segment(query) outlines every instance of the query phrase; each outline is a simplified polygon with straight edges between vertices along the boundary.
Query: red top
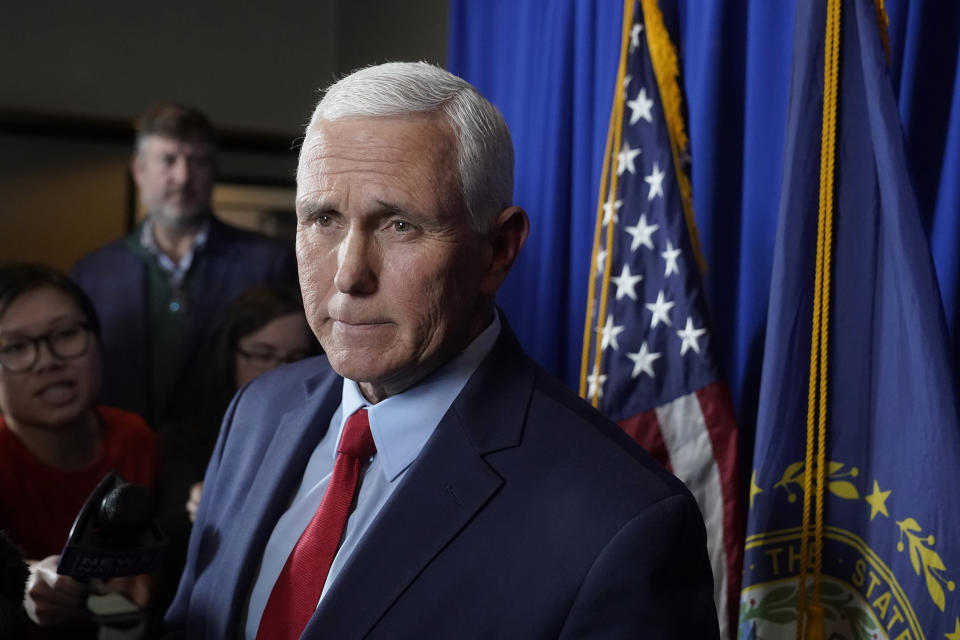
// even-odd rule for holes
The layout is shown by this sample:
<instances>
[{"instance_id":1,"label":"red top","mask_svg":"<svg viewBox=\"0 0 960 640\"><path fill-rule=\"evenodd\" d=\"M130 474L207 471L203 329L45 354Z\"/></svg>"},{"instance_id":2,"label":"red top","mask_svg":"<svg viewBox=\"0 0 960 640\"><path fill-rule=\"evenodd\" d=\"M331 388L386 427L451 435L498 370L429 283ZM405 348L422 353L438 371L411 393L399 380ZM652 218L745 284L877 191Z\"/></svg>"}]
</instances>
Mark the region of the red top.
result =
<instances>
[{"instance_id":1,"label":"red top","mask_svg":"<svg viewBox=\"0 0 960 640\"><path fill-rule=\"evenodd\" d=\"M51 555L60 554L76 517L88 496L109 471L116 470L127 481L153 488L157 462L156 437L138 414L114 408L96 407L102 427L101 455L91 467L77 471L65 471L50 466L36 459L7 426L0 414L0 529L6 530L12 540L22 548L27 559L39 560Z\"/></svg>"}]
</instances>

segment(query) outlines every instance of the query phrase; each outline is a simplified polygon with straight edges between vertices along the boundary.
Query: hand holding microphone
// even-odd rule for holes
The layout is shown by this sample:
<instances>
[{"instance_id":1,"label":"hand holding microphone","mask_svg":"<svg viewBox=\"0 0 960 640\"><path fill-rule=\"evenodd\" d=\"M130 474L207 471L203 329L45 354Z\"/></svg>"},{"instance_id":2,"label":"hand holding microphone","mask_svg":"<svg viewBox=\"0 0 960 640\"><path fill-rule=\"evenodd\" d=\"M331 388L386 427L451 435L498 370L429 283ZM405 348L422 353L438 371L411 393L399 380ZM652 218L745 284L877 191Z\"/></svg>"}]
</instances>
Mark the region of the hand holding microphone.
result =
<instances>
[{"instance_id":1,"label":"hand holding microphone","mask_svg":"<svg viewBox=\"0 0 960 640\"><path fill-rule=\"evenodd\" d=\"M151 583L148 575L161 568L167 544L165 537L154 519L155 505L152 494L144 487L126 482L118 473L110 472L90 495L77 517L55 569L60 577L80 581L87 587L87 596L114 596L103 600L93 597L84 600L95 619L103 621L137 615L148 603Z\"/></svg>"},{"instance_id":2,"label":"hand holding microphone","mask_svg":"<svg viewBox=\"0 0 960 640\"><path fill-rule=\"evenodd\" d=\"M35 623L41 626L59 626L87 615L86 602L89 592L88 585L65 575L58 574L56 570L60 556L52 555L41 560L29 562L30 572L23 600L23 606L29 618Z\"/></svg>"}]
</instances>

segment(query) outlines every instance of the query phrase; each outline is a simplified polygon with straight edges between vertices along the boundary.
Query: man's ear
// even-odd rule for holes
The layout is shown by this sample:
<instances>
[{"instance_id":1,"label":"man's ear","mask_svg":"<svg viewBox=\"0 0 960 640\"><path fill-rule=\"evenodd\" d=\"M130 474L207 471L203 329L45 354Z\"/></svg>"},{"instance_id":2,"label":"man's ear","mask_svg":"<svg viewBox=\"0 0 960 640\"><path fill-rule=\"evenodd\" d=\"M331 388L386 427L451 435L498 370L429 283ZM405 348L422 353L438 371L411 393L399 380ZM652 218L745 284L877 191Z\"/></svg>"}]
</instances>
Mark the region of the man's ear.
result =
<instances>
[{"instance_id":1,"label":"man's ear","mask_svg":"<svg viewBox=\"0 0 960 640\"><path fill-rule=\"evenodd\" d=\"M524 209L512 205L500 213L494 221L488 234L490 239L491 255L489 266L481 284L482 291L489 296L493 296L508 274L529 233L529 221Z\"/></svg>"},{"instance_id":2,"label":"man's ear","mask_svg":"<svg viewBox=\"0 0 960 640\"><path fill-rule=\"evenodd\" d=\"M140 178L142 158L139 151L134 151L130 158L129 167L131 175L136 185L139 187L140 183Z\"/></svg>"}]
</instances>

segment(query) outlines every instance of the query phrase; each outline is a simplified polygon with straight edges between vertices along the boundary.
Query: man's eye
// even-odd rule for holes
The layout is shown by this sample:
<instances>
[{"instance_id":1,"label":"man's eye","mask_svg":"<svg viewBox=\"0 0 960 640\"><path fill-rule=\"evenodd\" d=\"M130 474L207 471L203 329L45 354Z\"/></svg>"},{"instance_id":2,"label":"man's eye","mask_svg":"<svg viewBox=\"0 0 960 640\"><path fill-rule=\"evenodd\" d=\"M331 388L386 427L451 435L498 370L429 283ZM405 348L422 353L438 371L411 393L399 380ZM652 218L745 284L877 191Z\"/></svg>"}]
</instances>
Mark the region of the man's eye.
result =
<instances>
[{"instance_id":1,"label":"man's eye","mask_svg":"<svg viewBox=\"0 0 960 640\"><path fill-rule=\"evenodd\" d=\"M213 162L212 159L206 156L197 156L188 158L188 163L191 169L195 171L206 170L213 166Z\"/></svg>"},{"instance_id":2,"label":"man's eye","mask_svg":"<svg viewBox=\"0 0 960 640\"><path fill-rule=\"evenodd\" d=\"M409 223L403 220L396 220L391 222L391 226L393 230L402 233L410 231L413 227Z\"/></svg>"},{"instance_id":3,"label":"man's eye","mask_svg":"<svg viewBox=\"0 0 960 640\"><path fill-rule=\"evenodd\" d=\"M323 227L327 227L331 226L333 222L333 217L327 214L321 214L316 217L315 221L318 226Z\"/></svg>"}]
</instances>

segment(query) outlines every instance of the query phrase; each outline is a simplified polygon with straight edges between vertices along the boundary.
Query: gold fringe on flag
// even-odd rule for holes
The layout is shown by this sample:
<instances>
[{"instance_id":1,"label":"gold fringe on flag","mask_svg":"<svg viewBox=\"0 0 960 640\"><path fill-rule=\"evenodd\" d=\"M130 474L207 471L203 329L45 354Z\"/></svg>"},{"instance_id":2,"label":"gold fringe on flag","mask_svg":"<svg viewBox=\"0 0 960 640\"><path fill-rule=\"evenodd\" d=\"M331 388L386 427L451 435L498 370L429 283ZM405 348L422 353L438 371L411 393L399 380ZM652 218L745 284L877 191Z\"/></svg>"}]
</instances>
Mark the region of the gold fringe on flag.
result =
<instances>
[{"instance_id":1,"label":"gold fringe on flag","mask_svg":"<svg viewBox=\"0 0 960 640\"><path fill-rule=\"evenodd\" d=\"M874 0L878 23L881 41L885 52L888 65L890 64L891 58L891 54L889 38L889 20L888 15L885 9L884 0Z\"/></svg>"},{"instance_id":2,"label":"gold fringe on flag","mask_svg":"<svg viewBox=\"0 0 960 640\"><path fill-rule=\"evenodd\" d=\"M682 95L679 85L679 64L677 54L664 23L662 14L658 5L658 0L641 0L646 36L669 136L676 177L683 204L683 208L692 250L701 273L706 273L706 262L701 251L698 231L693 213L692 189L689 177L684 169L681 159L688 148L689 142L682 112Z\"/></svg>"}]
</instances>

